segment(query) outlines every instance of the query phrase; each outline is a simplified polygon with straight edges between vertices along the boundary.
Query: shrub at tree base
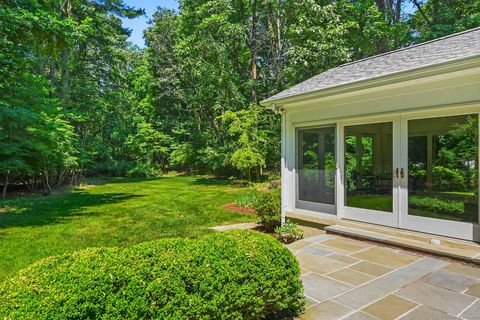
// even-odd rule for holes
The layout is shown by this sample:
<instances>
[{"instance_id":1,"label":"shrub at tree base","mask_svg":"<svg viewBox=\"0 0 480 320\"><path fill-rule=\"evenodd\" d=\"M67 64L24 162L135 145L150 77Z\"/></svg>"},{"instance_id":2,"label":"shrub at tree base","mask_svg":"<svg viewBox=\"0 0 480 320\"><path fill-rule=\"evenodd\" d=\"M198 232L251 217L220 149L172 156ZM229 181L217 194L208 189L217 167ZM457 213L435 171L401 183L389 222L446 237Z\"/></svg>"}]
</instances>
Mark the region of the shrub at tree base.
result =
<instances>
[{"instance_id":1,"label":"shrub at tree base","mask_svg":"<svg viewBox=\"0 0 480 320\"><path fill-rule=\"evenodd\" d=\"M260 219L260 225L262 225L266 231L273 232L276 228L280 226L281 222L281 194L279 190L278 191L262 192L257 198L255 202L253 207Z\"/></svg>"},{"instance_id":2,"label":"shrub at tree base","mask_svg":"<svg viewBox=\"0 0 480 320\"><path fill-rule=\"evenodd\" d=\"M252 231L232 231L206 237L199 240L171 239L145 243L126 249L103 248L82 250L72 254L47 258L21 271L12 279L0 284L0 319L244 319L281 318L297 316L302 310L304 304L298 264L294 256L271 237Z\"/></svg>"}]
</instances>

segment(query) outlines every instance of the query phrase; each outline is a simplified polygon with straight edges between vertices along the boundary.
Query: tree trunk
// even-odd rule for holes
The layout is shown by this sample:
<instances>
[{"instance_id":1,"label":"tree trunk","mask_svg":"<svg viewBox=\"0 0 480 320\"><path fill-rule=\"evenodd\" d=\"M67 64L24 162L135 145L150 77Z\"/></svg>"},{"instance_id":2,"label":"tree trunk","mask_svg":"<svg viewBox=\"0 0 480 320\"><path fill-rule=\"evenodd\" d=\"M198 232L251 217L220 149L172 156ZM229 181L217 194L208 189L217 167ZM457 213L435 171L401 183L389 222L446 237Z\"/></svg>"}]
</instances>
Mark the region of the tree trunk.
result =
<instances>
[{"instance_id":1,"label":"tree trunk","mask_svg":"<svg viewBox=\"0 0 480 320\"><path fill-rule=\"evenodd\" d=\"M79 174L79 179L78 184L79 186L83 178L84 172L84 164L82 161Z\"/></svg>"},{"instance_id":2,"label":"tree trunk","mask_svg":"<svg viewBox=\"0 0 480 320\"><path fill-rule=\"evenodd\" d=\"M61 53L61 96L64 101L68 98L69 88L69 72L68 65L70 53L69 53L68 49L64 49Z\"/></svg>"},{"instance_id":3,"label":"tree trunk","mask_svg":"<svg viewBox=\"0 0 480 320\"><path fill-rule=\"evenodd\" d=\"M55 74L56 70L56 66L55 61L52 61L50 65L49 72L49 77L52 87L55 87L56 85Z\"/></svg>"},{"instance_id":4,"label":"tree trunk","mask_svg":"<svg viewBox=\"0 0 480 320\"><path fill-rule=\"evenodd\" d=\"M9 180L9 176L10 172L8 170L5 175L4 183L2 193L2 200L5 200L6 198L7 189Z\"/></svg>"},{"instance_id":5,"label":"tree trunk","mask_svg":"<svg viewBox=\"0 0 480 320\"><path fill-rule=\"evenodd\" d=\"M282 41L281 34L282 36L281 30L282 26L281 21L280 2L280 0L278 0L277 3L277 10L275 22L276 22L276 38L277 42L276 46L277 48L275 55L276 56L275 61L275 74L277 86L277 89L280 90L281 78L281 61L280 63L282 52Z\"/></svg>"},{"instance_id":6,"label":"tree trunk","mask_svg":"<svg viewBox=\"0 0 480 320\"><path fill-rule=\"evenodd\" d=\"M60 189L60 187L63 183L65 175L68 169L64 168L66 169L63 169L58 177L56 185L57 190L59 187Z\"/></svg>"},{"instance_id":7,"label":"tree trunk","mask_svg":"<svg viewBox=\"0 0 480 320\"><path fill-rule=\"evenodd\" d=\"M252 97L253 103L257 104L257 46L257 0L252 0L252 32L250 44L251 46L251 75L253 84L252 91Z\"/></svg>"},{"instance_id":8,"label":"tree trunk","mask_svg":"<svg viewBox=\"0 0 480 320\"><path fill-rule=\"evenodd\" d=\"M419 0L413 0L413 3L416 7L418 11L421 15L426 23L430 26L432 25L432 23L428 17L427 17L420 4L418 1Z\"/></svg>"},{"instance_id":9,"label":"tree trunk","mask_svg":"<svg viewBox=\"0 0 480 320\"><path fill-rule=\"evenodd\" d=\"M388 46L388 40L386 35L382 35L380 39L379 40L378 52L376 53L384 53L389 51ZM376 4L377 8L382 14L383 17L386 22L389 14L388 14L387 10L388 10L385 3L385 0L376 0Z\"/></svg>"},{"instance_id":10,"label":"tree trunk","mask_svg":"<svg viewBox=\"0 0 480 320\"><path fill-rule=\"evenodd\" d=\"M47 170L46 165L44 168L44 181L46 190L48 195L50 195L52 191L51 187L49 183L48 171Z\"/></svg>"},{"instance_id":11,"label":"tree trunk","mask_svg":"<svg viewBox=\"0 0 480 320\"><path fill-rule=\"evenodd\" d=\"M76 170L73 169L72 171L72 175L70 180L70 184L71 186L73 185L76 174Z\"/></svg>"}]
</instances>

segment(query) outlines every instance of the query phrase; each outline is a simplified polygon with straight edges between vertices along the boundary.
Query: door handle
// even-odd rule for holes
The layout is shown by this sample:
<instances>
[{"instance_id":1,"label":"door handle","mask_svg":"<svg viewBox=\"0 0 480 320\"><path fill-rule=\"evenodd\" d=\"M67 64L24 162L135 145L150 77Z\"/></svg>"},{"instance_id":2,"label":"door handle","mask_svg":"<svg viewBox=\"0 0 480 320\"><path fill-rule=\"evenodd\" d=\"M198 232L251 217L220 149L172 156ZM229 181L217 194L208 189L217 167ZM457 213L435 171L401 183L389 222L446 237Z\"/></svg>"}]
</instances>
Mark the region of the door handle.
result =
<instances>
[{"instance_id":1,"label":"door handle","mask_svg":"<svg viewBox=\"0 0 480 320\"><path fill-rule=\"evenodd\" d=\"M405 169L401 168L400 173L400 178L404 179L402 178L404 178L404 170Z\"/></svg>"},{"instance_id":2,"label":"door handle","mask_svg":"<svg viewBox=\"0 0 480 320\"><path fill-rule=\"evenodd\" d=\"M394 178L398 178L399 176L399 168L396 168L393 174L394 176Z\"/></svg>"}]
</instances>

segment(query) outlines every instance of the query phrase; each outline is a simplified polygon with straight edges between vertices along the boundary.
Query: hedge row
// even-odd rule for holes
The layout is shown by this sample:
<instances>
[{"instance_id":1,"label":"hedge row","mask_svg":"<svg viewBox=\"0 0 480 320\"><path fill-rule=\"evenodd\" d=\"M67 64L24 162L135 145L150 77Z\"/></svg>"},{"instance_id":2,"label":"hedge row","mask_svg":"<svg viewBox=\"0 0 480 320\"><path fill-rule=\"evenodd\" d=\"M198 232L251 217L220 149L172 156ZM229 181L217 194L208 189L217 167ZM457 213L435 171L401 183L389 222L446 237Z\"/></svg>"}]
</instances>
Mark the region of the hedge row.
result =
<instances>
[{"instance_id":1,"label":"hedge row","mask_svg":"<svg viewBox=\"0 0 480 320\"><path fill-rule=\"evenodd\" d=\"M298 263L292 254L270 237L253 231L233 231L209 236L198 240L173 239L148 242L125 249L101 248L83 250L72 254L47 258L21 271L13 278L0 285L0 319L245 319L284 318L300 315L304 303Z\"/></svg>"}]
</instances>

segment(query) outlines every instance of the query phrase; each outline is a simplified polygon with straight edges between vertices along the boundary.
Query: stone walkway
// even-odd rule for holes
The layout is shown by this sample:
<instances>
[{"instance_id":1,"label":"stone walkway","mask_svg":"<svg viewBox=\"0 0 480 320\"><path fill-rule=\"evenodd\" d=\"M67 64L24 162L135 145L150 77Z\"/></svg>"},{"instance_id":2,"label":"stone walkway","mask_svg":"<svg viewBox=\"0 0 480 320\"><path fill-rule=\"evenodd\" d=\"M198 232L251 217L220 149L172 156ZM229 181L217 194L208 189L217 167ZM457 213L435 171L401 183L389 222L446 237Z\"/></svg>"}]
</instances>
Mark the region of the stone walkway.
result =
<instances>
[{"instance_id":1,"label":"stone walkway","mask_svg":"<svg viewBox=\"0 0 480 320\"><path fill-rule=\"evenodd\" d=\"M392 319L412 320L433 319L437 320L458 319L480 319L480 268L431 257L418 255L374 244L333 235L323 234L300 240L288 246L300 262L305 294L307 300L306 311L301 319L338 319L353 320Z\"/></svg>"}]
</instances>

